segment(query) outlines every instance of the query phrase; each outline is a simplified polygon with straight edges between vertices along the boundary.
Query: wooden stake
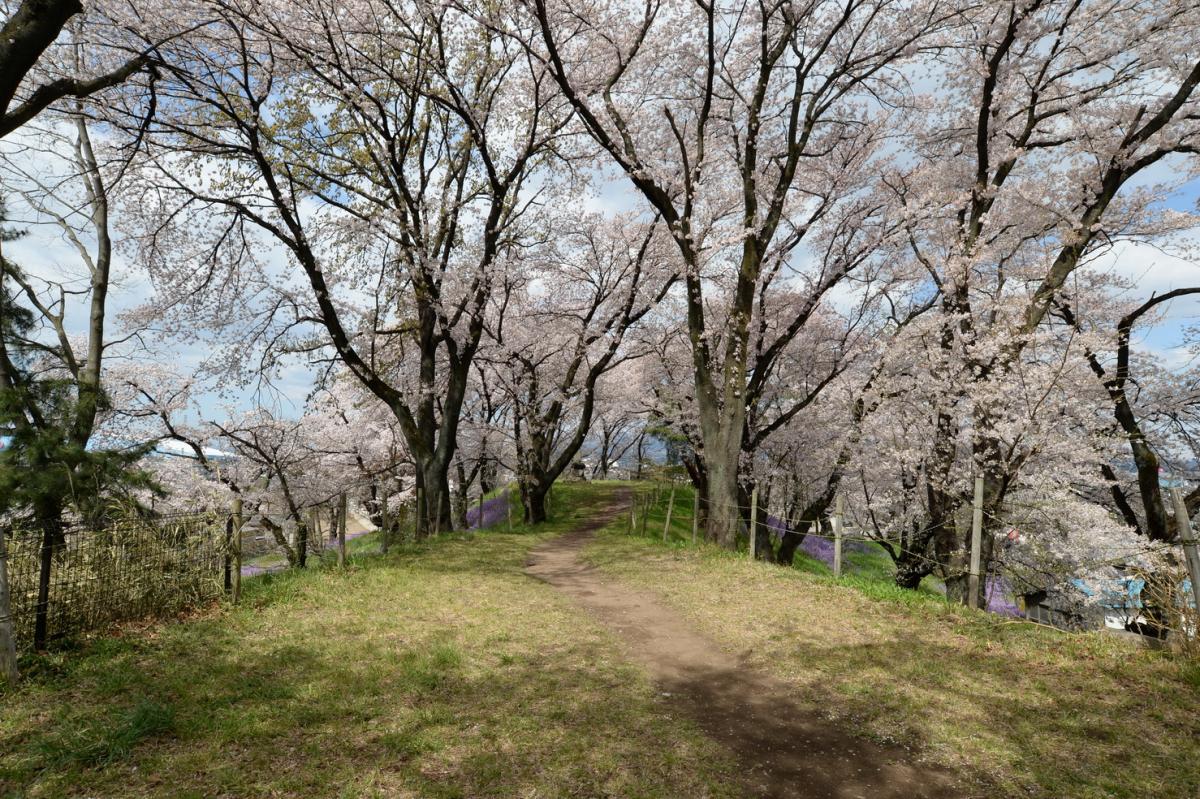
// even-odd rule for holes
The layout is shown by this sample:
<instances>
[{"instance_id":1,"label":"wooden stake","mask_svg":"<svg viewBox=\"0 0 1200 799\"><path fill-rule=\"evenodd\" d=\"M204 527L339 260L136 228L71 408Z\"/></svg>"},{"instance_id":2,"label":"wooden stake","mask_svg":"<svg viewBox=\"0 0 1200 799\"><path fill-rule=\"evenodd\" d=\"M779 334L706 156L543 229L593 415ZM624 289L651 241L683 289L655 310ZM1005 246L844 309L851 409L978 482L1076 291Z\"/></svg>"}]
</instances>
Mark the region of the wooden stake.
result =
<instances>
[{"instance_id":1,"label":"wooden stake","mask_svg":"<svg viewBox=\"0 0 1200 799\"><path fill-rule=\"evenodd\" d=\"M968 606L977 610L979 606L980 571L982 534L984 481L983 477L976 477L974 487L970 565L968 584Z\"/></svg>"},{"instance_id":2,"label":"wooden stake","mask_svg":"<svg viewBox=\"0 0 1200 799\"><path fill-rule=\"evenodd\" d=\"M507 520L508 530L511 534L513 528L512 517L512 498L511 493L506 493L506 498Z\"/></svg>"},{"instance_id":3,"label":"wooden stake","mask_svg":"<svg viewBox=\"0 0 1200 799\"><path fill-rule=\"evenodd\" d=\"M234 523L233 540L233 556L234 560L232 578L233 582L232 591L232 600L235 605L240 599L242 563L243 508L243 500L239 497L235 497L233 501L233 519Z\"/></svg>"},{"instance_id":4,"label":"wooden stake","mask_svg":"<svg viewBox=\"0 0 1200 799\"><path fill-rule=\"evenodd\" d=\"M1172 487L1170 491L1173 500L1180 541L1183 547L1188 568L1193 595L1195 602L1196 618L1200 621L1200 548L1194 532L1191 526L1190 519L1182 493L1178 487Z\"/></svg>"},{"instance_id":5,"label":"wooden stake","mask_svg":"<svg viewBox=\"0 0 1200 799\"><path fill-rule=\"evenodd\" d=\"M339 503L338 522L337 529L338 543L337 562L339 567L344 567L346 562L346 533L348 509L348 499L346 493L341 493Z\"/></svg>"},{"instance_id":6,"label":"wooden stake","mask_svg":"<svg viewBox=\"0 0 1200 799\"><path fill-rule=\"evenodd\" d=\"M16 683L19 676L15 645L15 626L13 622L8 571L8 565L5 530L0 530L0 682Z\"/></svg>"},{"instance_id":7,"label":"wooden stake","mask_svg":"<svg viewBox=\"0 0 1200 799\"><path fill-rule=\"evenodd\" d=\"M390 524L386 485L381 488L380 495L380 509L381 519L380 542L380 550L382 554L387 554L389 550L389 544Z\"/></svg>"},{"instance_id":8,"label":"wooden stake","mask_svg":"<svg viewBox=\"0 0 1200 799\"><path fill-rule=\"evenodd\" d=\"M668 507L663 532L663 541L664 543L668 542L669 531L673 509L673 506L675 494L675 484L672 483L669 499Z\"/></svg>"},{"instance_id":9,"label":"wooden stake","mask_svg":"<svg viewBox=\"0 0 1200 799\"><path fill-rule=\"evenodd\" d=\"M700 496L699 491L694 489L694 495L692 521L692 545L695 546L697 541L700 501Z\"/></svg>"},{"instance_id":10,"label":"wooden stake","mask_svg":"<svg viewBox=\"0 0 1200 799\"><path fill-rule=\"evenodd\" d=\"M837 494L835 501L835 513L833 517L834 547L834 577L839 579L842 575L843 546L842 548L844 501L842 494Z\"/></svg>"},{"instance_id":11,"label":"wooden stake","mask_svg":"<svg viewBox=\"0 0 1200 799\"><path fill-rule=\"evenodd\" d=\"M752 491L751 498L749 538L749 549L751 561L757 558L757 522L758 500L758 488L756 484Z\"/></svg>"},{"instance_id":12,"label":"wooden stake","mask_svg":"<svg viewBox=\"0 0 1200 799\"><path fill-rule=\"evenodd\" d=\"M414 509L415 513L414 524L414 539L421 539L427 528L422 526L427 523L427 514L424 513L424 508L422 504L422 489L418 485L415 489Z\"/></svg>"},{"instance_id":13,"label":"wooden stake","mask_svg":"<svg viewBox=\"0 0 1200 799\"><path fill-rule=\"evenodd\" d=\"M630 513L629 520L629 527L628 532L630 536L635 532L636 526L637 496L636 493L631 495Z\"/></svg>"}]
</instances>

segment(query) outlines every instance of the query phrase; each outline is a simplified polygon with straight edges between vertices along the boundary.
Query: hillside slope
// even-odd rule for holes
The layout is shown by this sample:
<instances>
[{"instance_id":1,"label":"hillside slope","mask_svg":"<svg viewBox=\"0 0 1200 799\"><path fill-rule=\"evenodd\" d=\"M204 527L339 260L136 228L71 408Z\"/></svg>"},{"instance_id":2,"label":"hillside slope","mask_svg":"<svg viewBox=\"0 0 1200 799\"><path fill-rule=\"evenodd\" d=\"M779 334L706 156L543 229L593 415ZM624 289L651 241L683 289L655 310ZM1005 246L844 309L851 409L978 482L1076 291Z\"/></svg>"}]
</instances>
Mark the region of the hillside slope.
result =
<instances>
[{"instance_id":1,"label":"hillside slope","mask_svg":"<svg viewBox=\"0 0 1200 799\"><path fill-rule=\"evenodd\" d=\"M659 492L659 504L648 513L646 537L627 535L628 520L612 523L584 552L585 559L613 578L655 593L728 651L786 683L796 695L878 742L904 744L963 774L976 775L980 796L1103 797L1200 797L1200 665L1098 633L1073 634L965 609L929 592L895 589L873 560L839 583L820 564L805 558L794 570L761 563L705 545L690 546L690 518L674 515L668 545L661 542L667 493ZM690 495L685 489L676 496L676 508L690 509Z\"/></svg>"}]
</instances>

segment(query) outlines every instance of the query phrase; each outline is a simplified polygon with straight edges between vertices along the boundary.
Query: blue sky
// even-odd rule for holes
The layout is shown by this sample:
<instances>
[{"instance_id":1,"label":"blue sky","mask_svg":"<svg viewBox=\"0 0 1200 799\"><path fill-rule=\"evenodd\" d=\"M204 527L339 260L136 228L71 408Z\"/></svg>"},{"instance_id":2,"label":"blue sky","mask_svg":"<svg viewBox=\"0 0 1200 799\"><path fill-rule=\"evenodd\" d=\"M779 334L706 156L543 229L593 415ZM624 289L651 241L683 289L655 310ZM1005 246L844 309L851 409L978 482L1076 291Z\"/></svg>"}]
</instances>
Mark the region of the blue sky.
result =
<instances>
[{"instance_id":1,"label":"blue sky","mask_svg":"<svg viewBox=\"0 0 1200 799\"><path fill-rule=\"evenodd\" d=\"M1131 302L1147 298L1150 294L1190 285L1200 285L1200 266L1146 245L1121 244L1099 261L1098 268L1110 269L1136 282L1136 287L1131 293ZM78 255L57 229L49 225L21 224L28 232L24 238L4 245L6 255L32 273L59 280L83 277ZM1135 339L1138 345L1159 355L1172 368L1182 368L1191 362L1192 354L1185 341L1185 329L1200 319L1200 299L1190 298L1174 301L1157 324L1139 329ZM109 309L111 331L119 331L118 315L142 303L153 290L148 280L117 254L119 279L112 289ZM277 410L287 415L298 414L314 379L304 364L297 364L286 371L278 385ZM187 344L165 339L154 342L155 357L186 375L208 355L206 344ZM609 211L631 208L634 203L627 183L622 179L600 182L598 195L585 205L588 210ZM248 409L256 398L248 391L233 391L226 398L210 392L201 399L201 413L206 419L224 416L226 404ZM1164 205L1175 210L1194 212L1200 211L1200 178L1193 179L1164 200ZM67 317L69 329L82 330L87 309L77 302ZM288 270L280 255L281 275Z\"/></svg>"}]
</instances>

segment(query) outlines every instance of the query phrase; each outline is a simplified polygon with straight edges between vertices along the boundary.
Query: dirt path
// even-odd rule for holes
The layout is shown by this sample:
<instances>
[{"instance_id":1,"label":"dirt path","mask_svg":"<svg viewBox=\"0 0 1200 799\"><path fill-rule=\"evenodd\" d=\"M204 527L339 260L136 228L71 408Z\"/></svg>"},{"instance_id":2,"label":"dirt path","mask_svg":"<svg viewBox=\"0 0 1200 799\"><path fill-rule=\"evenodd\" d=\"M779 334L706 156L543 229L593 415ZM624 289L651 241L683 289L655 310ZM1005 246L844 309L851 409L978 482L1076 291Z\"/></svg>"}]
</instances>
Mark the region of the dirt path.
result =
<instances>
[{"instance_id":1,"label":"dirt path","mask_svg":"<svg viewBox=\"0 0 1200 799\"><path fill-rule=\"evenodd\" d=\"M786 685L746 667L649 594L630 589L586 565L578 554L589 538L629 501L626 493L578 530L533 549L525 573L551 584L597 615L626 641L630 656L647 668L659 686L681 712L691 717L707 735L731 749L744 769L747 786L754 796L855 799L962 797L948 772L906 764L913 754L906 749L881 747L839 729L813 709L788 699Z\"/></svg>"}]
</instances>

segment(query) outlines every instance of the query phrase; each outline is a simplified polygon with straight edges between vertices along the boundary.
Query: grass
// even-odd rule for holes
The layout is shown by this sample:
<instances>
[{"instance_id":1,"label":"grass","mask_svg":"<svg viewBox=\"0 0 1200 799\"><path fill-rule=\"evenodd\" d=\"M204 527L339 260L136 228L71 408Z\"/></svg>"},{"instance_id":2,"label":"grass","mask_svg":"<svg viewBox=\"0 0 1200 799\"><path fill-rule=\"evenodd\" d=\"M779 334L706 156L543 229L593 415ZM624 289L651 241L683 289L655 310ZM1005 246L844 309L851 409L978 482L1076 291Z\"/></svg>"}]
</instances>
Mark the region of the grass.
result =
<instances>
[{"instance_id":1,"label":"grass","mask_svg":"<svg viewBox=\"0 0 1200 799\"><path fill-rule=\"evenodd\" d=\"M663 493L649 514L648 535L627 536L627 518L609 526L587 550L587 558L602 570L640 589L656 592L724 647L780 678L801 698L825 709L828 715L876 740L901 743L976 780L980 796L1079 797L1200 797L1200 664L1135 647L1102 633L1069 634L1023 622L1013 622L950 604L932 592L897 589L874 554L851 555L849 576L836 582L821 562L798 558L795 569L783 569L690 541L690 494L685 494L685 519L673 520L669 546L660 542L667 498Z\"/></svg>"},{"instance_id":2,"label":"grass","mask_svg":"<svg viewBox=\"0 0 1200 799\"><path fill-rule=\"evenodd\" d=\"M605 490L591 485L558 488L552 521L538 531L486 532L400 547L381 557L373 535L349 542L350 562L344 571L330 565L247 580L242 605L209 607L184 621L147 626L94 640L79 651L26 661L26 681L0 695L0 797L287 796L503 797L518 796L722 797L736 795L733 767L724 754L673 712L642 675L621 658L615 640L551 588L520 573L529 548L588 514Z\"/></svg>"},{"instance_id":3,"label":"grass","mask_svg":"<svg viewBox=\"0 0 1200 799\"><path fill-rule=\"evenodd\" d=\"M26 681L0 694L0 797L298 796L493 797L524 796L717 797L738 795L736 764L695 730L623 657L616 640L552 589L520 573L531 547L588 516L607 496L607 486L570 484L556 488L550 523L541 528L453 535L379 555L374 534L348 541L349 566L340 571L329 557L308 570L249 579L240 607L213 606L179 622L129 627L72 651L25 661ZM870 738L904 745L977 781L979 796L1070 797L1194 797L1200 794L1200 666L1097 634L1072 635L969 611L930 593L895 589L877 553L850 554L848 576L836 582L822 563L801 557L793 570L749 562L744 555L691 544L691 494L679 490L666 545L661 540L668 494L660 491L643 536L627 536L628 517L617 519L586 551L597 567L674 605L719 644L778 677L800 698Z\"/></svg>"}]
</instances>

